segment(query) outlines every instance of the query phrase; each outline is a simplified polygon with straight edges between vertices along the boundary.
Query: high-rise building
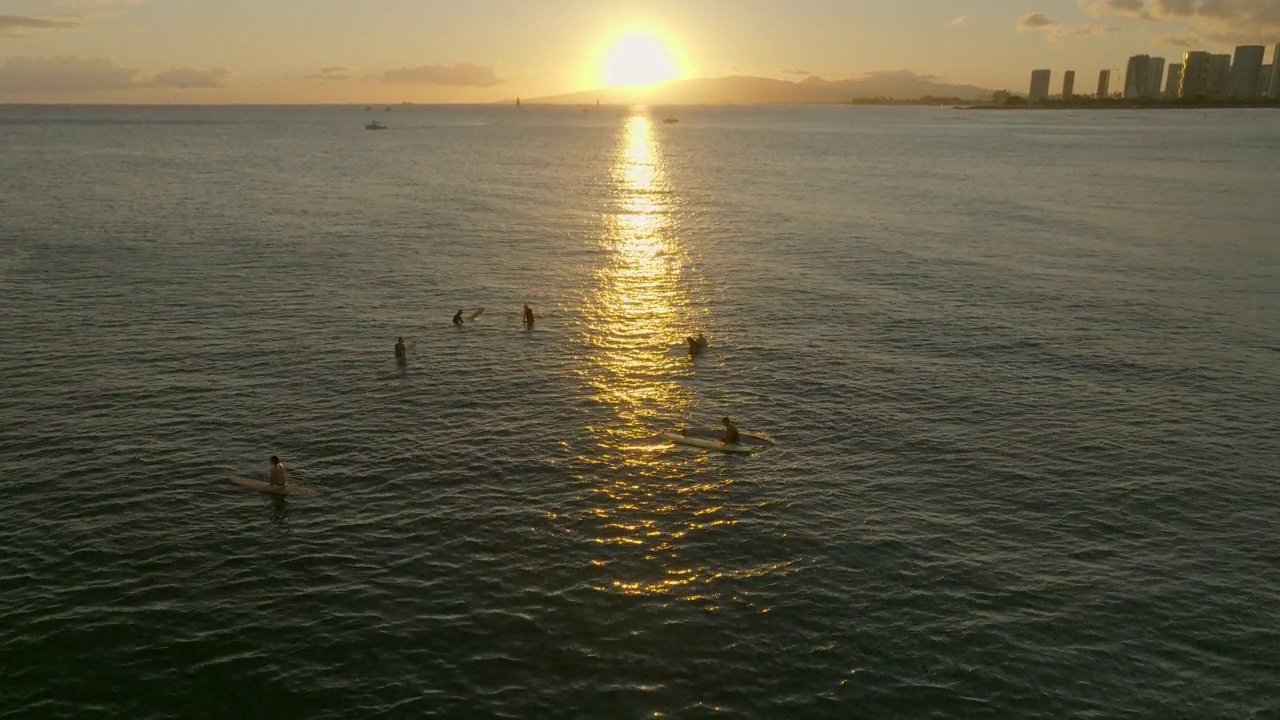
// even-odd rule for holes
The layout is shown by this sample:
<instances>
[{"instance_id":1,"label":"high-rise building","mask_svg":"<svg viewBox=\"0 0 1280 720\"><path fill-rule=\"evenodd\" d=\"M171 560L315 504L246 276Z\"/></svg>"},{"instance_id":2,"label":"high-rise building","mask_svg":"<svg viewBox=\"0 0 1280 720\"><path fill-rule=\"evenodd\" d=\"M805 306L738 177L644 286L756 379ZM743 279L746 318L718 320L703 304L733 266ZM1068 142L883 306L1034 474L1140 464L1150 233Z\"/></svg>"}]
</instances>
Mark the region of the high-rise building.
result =
<instances>
[{"instance_id":1,"label":"high-rise building","mask_svg":"<svg viewBox=\"0 0 1280 720\"><path fill-rule=\"evenodd\" d=\"M1051 78L1051 70L1047 69L1038 69L1032 71L1029 95L1028 99L1030 103L1042 102L1048 98Z\"/></svg>"},{"instance_id":2,"label":"high-rise building","mask_svg":"<svg viewBox=\"0 0 1280 720\"><path fill-rule=\"evenodd\" d=\"M1225 95L1229 92L1231 65L1231 54L1211 54L1209 66L1207 94L1213 96Z\"/></svg>"},{"instance_id":3,"label":"high-rise building","mask_svg":"<svg viewBox=\"0 0 1280 720\"><path fill-rule=\"evenodd\" d=\"M1124 99L1133 99L1146 96L1147 92L1147 87L1150 81L1150 56L1144 54L1130 57L1127 65L1124 88Z\"/></svg>"},{"instance_id":4,"label":"high-rise building","mask_svg":"<svg viewBox=\"0 0 1280 720\"><path fill-rule=\"evenodd\" d=\"M1075 71L1069 70L1064 73L1063 81L1062 96L1065 99L1071 99L1074 95Z\"/></svg>"},{"instance_id":5,"label":"high-rise building","mask_svg":"<svg viewBox=\"0 0 1280 720\"><path fill-rule=\"evenodd\" d=\"M1268 95L1270 85L1270 81L1273 70L1273 64L1267 64L1262 66L1259 79L1258 96L1264 96Z\"/></svg>"},{"instance_id":6,"label":"high-rise building","mask_svg":"<svg viewBox=\"0 0 1280 720\"><path fill-rule=\"evenodd\" d=\"M1096 94L1097 99L1103 99L1107 98L1109 92L1110 70L1104 69L1099 72L1099 76Z\"/></svg>"},{"instance_id":7,"label":"high-rise building","mask_svg":"<svg viewBox=\"0 0 1280 720\"><path fill-rule=\"evenodd\" d=\"M1178 97L1180 84L1182 75L1182 64L1172 64L1168 66L1167 79L1164 92L1164 97L1174 98Z\"/></svg>"},{"instance_id":8,"label":"high-rise building","mask_svg":"<svg viewBox=\"0 0 1280 720\"><path fill-rule=\"evenodd\" d=\"M1267 96L1274 99L1280 99L1280 42L1274 47L1273 57L1272 70L1268 85L1268 89Z\"/></svg>"},{"instance_id":9,"label":"high-rise building","mask_svg":"<svg viewBox=\"0 0 1280 720\"><path fill-rule=\"evenodd\" d=\"M1210 53L1202 51L1189 51L1184 54L1179 89L1179 98L1192 99L1205 95L1208 89L1208 82L1210 59Z\"/></svg>"},{"instance_id":10,"label":"high-rise building","mask_svg":"<svg viewBox=\"0 0 1280 720\"><path fill-rule=\"evenodd\" d=\"M1146 88L1146 97L1157 97L1161 95L1160 90L1164 75L1166 59L1162 57L1152 57L1149 62L1148 67L1150 72L1150 76Z\"/></svg>"},{"instance_id":11,"label":"high-rise building","mask_svg":"<svg viewBox=\"0 0 1280 720\"><path fill-rule=\"evenodd\" d=\"M1259 45L1244 45L1235 47L1234 59L1230 68L1228 92L1234 96L1251 97L1257 94L1258 85L1266 47Z\"/></svg>"}]
</instances>

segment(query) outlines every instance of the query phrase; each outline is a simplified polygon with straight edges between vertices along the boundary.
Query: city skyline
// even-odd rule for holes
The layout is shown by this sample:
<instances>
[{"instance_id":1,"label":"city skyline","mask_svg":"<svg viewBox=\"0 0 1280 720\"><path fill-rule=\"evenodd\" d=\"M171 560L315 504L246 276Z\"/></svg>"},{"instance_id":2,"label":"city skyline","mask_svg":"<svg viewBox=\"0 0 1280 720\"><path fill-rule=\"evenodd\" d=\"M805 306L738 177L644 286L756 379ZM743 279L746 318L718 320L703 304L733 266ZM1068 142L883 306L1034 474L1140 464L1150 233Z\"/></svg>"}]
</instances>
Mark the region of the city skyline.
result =
<instances>
[{"instance_id":1,"label":"city skyline","mask_svg":"<svg viewBox=\"0 0 1280 720\"><path fill-rule=\"evenodd\" d=\"M710 0L694 4L662 0L605 4L588 0L548 0L539 4L486 0L465 6L427 0L369 0L361 4L332 0L207 3L199 0L9 0L0 6L0 102L488 102L663 80L740 75L797 80L813 75L835 80L904 69L945 82L1015 90L1025 87L1026 67L1113 68L1134 52L1173 58L1192 45L1220 53L1241 44L1270 43L1280 35L1280 0L1229 4L1162 0L1056 0L1011 4L1003 0L918 0L910 10L865 0L799 0L791 4Z\"/></svg>"},{"instance_id":2,"label":"city skyline","mask_svg":"<svg viewBox=\"0 0 1280 720\"><path fill-rule=\"evenodd\" d=\"M1158 97L1192 99L1199 97L1280 98L1280 75L1273 71L1280 56L1280 42L1276 42L1271 53L1271 63L1265 63L1268 51L1266 45L1237 45L1231 53L1215 53L1204 50L1188 50L1179 58L1169 59L1142 54L1129 56L1121 74L1121 68L1105 68L1100 71L1096 98L1119 97L1129 100ZM1051 97L1048 89L1052 81L1053 69L1032 69L1027 99L1030 103L1041 102ZM1075 72L1066 70L1061 98L1071 98ZM1111 83L1114 73L1119 87L1113 90Z\"/></svg>"}]
</instances>

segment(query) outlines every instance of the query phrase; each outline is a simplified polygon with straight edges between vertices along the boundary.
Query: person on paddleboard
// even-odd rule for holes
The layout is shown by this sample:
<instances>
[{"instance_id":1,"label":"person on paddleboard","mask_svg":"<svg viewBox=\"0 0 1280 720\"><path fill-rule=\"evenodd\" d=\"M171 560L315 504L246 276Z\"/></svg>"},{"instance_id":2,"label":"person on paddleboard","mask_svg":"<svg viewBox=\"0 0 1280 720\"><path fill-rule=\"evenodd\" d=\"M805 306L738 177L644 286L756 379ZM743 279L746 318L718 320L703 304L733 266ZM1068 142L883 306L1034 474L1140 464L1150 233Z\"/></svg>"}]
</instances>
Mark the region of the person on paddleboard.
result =
<instances>
[{"instance_id":1,"label":"person on paddleboard","mask_svg":"<svg viewBox=\"0 0 1280 720\"><path fill-rule=\"evenodd\" d=\"M523 322L526 327L532 327L535 321L534 314L528 303L524 304L523 317Z\"/></svg>"},{"instance_id":2,"label":"person on paddleboard","mask_svg":"<svg viewBox=\"0 0 1280 720\"><path fill-rule=\"evenodd\" d=\"M731 444L735 445L739 443L740 437L739 431L735 424L731 421L729 417L724 417L722 421L726 428L725 434L722 441L725 444Z\"/></svg>"},{"instance_id":3,"label":"person on paddleboard","mask_svg":"<svg viewBox=\"0 0 1280 720\"><path fill-rule=\"evenodd\" d=\"M406 349L403 338L402 336L397 339L394 349L395 356L397 360L404 362L406 358Z\"/></svg>"},{"instance_id":4,"label":"person on paddleboard","mask_svg":"<svg viewBox=\"0 0 1280 720\"><path fill-rule=\"evenodd\" d=\"M460 308L455 315L452 321L454 325L459 326L464 324L463 316L463 312Z\"/></svg>"},{"instance_id":5,"label":"person on paddleboard","mask_svg":"<svg viewBox=\"0 0 1280 720\"><path fill-rule=\"evenodd\" d=\"M270 457L271 466L269 472L270 482L282 488L287 484L285 469L283 464L276 454Z\"/></svg>"}]
</instances>

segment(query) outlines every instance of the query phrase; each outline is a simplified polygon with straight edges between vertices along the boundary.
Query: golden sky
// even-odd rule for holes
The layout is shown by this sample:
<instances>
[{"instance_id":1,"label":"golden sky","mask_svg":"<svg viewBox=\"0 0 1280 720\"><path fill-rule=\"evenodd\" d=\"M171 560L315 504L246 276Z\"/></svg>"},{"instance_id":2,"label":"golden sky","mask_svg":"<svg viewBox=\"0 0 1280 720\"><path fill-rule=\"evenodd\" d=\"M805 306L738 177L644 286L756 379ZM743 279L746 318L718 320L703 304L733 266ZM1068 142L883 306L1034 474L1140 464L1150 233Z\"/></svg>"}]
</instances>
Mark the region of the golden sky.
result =
<instances>
[{"instance_id":1,"label":"golden sky","mask_svg":"<svg viewBox=\"0 0 1280 720\"><path fill-rule=\"evenodd\" d=\"M1102 68L1123 68L1129 54L1148 53L1174 59L1191 47L1223 51L1243 41L1273 46L1280 41L1280 0L787 0L473 0L467 3L441 0L0 0L0 102L489 102L663 79L741 74L798 80L811 73L834 80L873 72L906 69L951 83L1023 90L1031 68L1075 69L1084 78Z\"/></svg>"}]
</instances>

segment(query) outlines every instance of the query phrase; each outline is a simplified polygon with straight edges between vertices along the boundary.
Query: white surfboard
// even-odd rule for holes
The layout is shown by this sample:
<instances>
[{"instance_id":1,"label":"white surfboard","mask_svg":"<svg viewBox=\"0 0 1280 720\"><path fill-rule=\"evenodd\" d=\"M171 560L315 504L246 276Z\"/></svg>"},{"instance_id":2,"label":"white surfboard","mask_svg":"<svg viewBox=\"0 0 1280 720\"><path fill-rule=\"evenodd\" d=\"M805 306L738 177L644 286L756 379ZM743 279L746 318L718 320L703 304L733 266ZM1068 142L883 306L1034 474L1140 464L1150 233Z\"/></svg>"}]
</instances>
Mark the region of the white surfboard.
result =
<instances>
[{"instance_id":1,"label":"white surfboard","mask_svg":"<svg viewBox=\"0 0 1280 720\"><path fill-rule=\"evenodd\" d=\"M473 321L477 318L484 312L486 308L480 307L473 312L467 317L467 321Z\"/></svg>"},{"instance_id":2,"label":"white surfboard","mask_svg":"<svg viewBox=\"0 0 1280 720\"><path fill-rule=\"evenodd\" d=\"M269 482L256 479L237 476L229 476L230 482L238 486L261 492L300 497L308 497L316 495L316 491L310 488L290 483L282 487Z\"/></svg>"},{"instance_id":3,"label":"white surfboard","mask_svg":"<svg viewBox=\"0 0 1280 720\"><path fill-rule=\"evenodd\" d=\"M678 430L673 432L689 437L717 441L724 436L724 428L686 428L682 431ZM746 446L769 447L776 445L773 441L761 435L742 432L738 444Z\"/></svg>"},{"instance_id":4,"label":"white surfboard","mask_svg":"<svg viewBox=\"0 0 1280 720\"><path fill-rule=\"evenodd\" d=\"M674 431L669 431L662 434L670 441L677 444L734 454L750 454L757 448L736 444L728 444L718 441L683 435Z\"/></svg>"}]
</instances>

